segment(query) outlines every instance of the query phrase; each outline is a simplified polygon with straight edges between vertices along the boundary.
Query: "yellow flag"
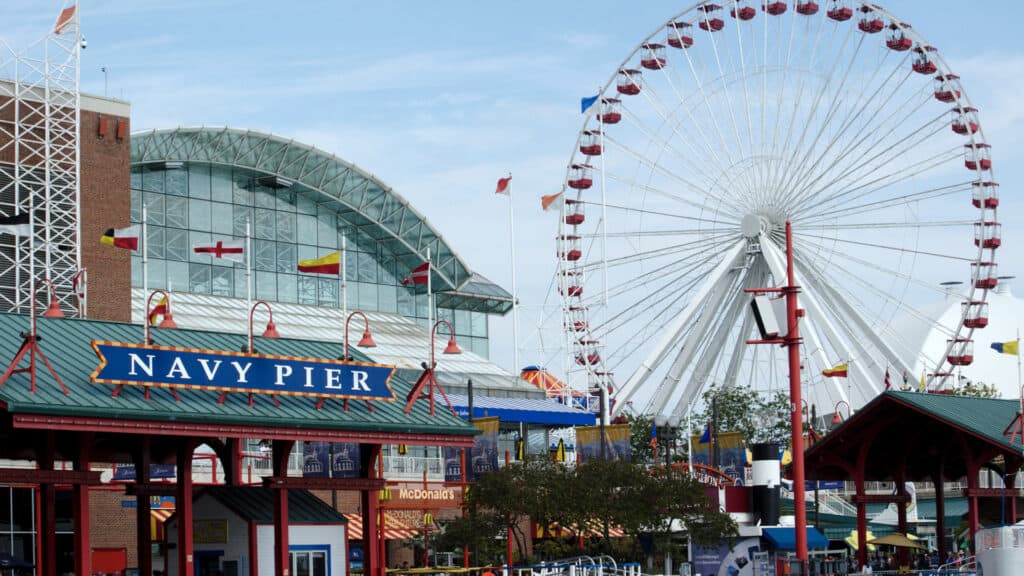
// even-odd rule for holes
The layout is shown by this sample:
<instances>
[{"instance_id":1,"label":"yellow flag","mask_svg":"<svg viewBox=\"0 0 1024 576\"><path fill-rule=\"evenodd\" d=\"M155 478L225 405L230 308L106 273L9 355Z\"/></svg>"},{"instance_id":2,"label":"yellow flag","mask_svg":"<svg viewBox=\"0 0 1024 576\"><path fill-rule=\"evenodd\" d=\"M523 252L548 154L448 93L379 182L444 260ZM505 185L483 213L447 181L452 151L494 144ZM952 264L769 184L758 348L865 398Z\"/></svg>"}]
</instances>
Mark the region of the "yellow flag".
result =
<instances>
[{"instance_id":1,"label":"yellow flag","mask_svg":"<svg viewBox=\"0 0 1024 576\"><path fill-rule=\"evenodd\" d=\"M918 389L919 392L925 392L926 390L925 374L926 373L922 372Z\"/></svg>"}]
</instances>

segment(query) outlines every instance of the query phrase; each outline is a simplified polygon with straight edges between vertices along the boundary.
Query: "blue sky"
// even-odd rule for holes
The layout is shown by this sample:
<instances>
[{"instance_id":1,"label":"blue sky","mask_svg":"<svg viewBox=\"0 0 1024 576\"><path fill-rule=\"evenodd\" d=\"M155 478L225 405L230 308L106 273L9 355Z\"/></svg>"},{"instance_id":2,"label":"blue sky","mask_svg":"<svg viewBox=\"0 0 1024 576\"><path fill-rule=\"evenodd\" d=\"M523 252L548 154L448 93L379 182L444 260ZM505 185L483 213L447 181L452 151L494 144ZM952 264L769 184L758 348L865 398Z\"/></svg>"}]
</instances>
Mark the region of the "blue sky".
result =
<instances>
[{"instance_id":1,"label":"blue sky","mask_svg":"<svg viewBox=\"0 0 1024 576\"><path fill-rule=\"evenodd\" d=\"M580 126L579 97L593 94L644 37L691 3L594 1L588 2L341 2L86 0L82 5L83 30L89 45L82 58L82 90L104 93L103 66L109 70L109 95L131 101L133 130L201 125L227 125L270 132L312 144L357 164L392 186L430 220L473 269L510 289L506 199L493 195L495 179L513 172L519 290L523 305L523 365L537 360L529 352L531 324L547 293L555 253L556 215L539 210L539 196L559 190ZM1017 273L1012 246L1021 243L1019 188L1022 155L1020 94L1024 94L1024 51L1019 42L1018 4L1003 0L974 5L950 0L927 2L903 0L884 4L934 44L961 77L981 116L994 155L1003 197L999 218L1006 224L1002 274ZM51 26L61 5L55 0L4 0L0 5L0 37L14 47L26 45ZM510 319L492 321L492 357L502 366L512 367Z\"/></svg>"}]
</instances>

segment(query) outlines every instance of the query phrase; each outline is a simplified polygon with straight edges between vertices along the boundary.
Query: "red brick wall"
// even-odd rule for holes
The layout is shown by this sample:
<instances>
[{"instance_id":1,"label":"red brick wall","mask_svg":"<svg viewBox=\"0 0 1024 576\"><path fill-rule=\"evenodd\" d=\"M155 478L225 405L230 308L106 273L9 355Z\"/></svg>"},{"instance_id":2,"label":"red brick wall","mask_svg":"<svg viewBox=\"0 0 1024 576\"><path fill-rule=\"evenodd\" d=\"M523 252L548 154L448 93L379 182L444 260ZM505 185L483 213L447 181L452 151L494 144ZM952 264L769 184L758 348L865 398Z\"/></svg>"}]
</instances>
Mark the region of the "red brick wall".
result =
<instances>
[{"instance_id":1,"label":"red brick wall","mask_svg":"<svg viewBox=\"0 0 1024 576\"><path fill-rule=\"evenodd\" d=\"M83 110L80 118L81 130L81 240L83 264L88 269L88 316L95 319L121 321L130 321L131 295L130 251L99 244L99 240L107 228L128 227L130 216L130 162L127 118L103 115L107 120L107 135L101 139L96 133L101 114ZM125 123L125 138L119 141L115 136L118 122Z\"/></svg>"},{"instance_id":2,"label":"red brick wall","mask_svg":"<svg viewBox=\"0 0 1024 576\"><path fill-rule=\"evenodd\" d=\"M127 562L128 568L138 566L136 544L136 508L121 507L121 500L134 500L134 496L126 496L121 486L114 490L91 490L89 496L90 516L90 531L91 547L96 548L127 548Z\"/></svg>"}]
</instances>

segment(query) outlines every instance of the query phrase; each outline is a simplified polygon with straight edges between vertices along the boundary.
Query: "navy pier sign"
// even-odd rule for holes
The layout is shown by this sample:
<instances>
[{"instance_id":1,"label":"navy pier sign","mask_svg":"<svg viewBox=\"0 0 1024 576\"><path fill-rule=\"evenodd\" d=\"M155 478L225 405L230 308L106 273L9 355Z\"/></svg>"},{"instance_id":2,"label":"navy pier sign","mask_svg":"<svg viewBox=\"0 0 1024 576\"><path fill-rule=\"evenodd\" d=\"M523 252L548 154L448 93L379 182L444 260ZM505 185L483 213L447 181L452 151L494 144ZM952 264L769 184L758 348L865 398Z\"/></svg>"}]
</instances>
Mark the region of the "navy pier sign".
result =
<instances>
[{"instance_id":1,"label":"navy pier sign","mask_svg":"<svg viewBox=\"0 0 1024 576\"><path fill-rule=\"evenodd\" d=\"M93 341L92 345L101 362L90 378L91 382L121 385L149 386L279 395L346 398L350 399L395 401L395 396L390 384L395 366L322 359L230 352L100 341Z\"/></svg>"}]
</instances>

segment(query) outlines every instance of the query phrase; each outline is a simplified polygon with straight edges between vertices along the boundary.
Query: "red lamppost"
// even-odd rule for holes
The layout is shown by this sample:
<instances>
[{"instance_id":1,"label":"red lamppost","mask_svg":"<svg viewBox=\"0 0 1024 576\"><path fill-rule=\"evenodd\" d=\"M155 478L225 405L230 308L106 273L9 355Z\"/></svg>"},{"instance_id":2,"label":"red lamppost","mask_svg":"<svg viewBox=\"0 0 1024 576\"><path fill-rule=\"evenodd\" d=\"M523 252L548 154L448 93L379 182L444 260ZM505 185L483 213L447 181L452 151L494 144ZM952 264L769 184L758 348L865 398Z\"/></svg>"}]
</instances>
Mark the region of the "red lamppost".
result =
<instances>
[{"instance_id":1,"label":"red lamppost","mask_svg":"<svg viewBox=\"0 0 1024 576\"><path fill-rule=\"evenodd\" d=\"M356 346L366 348L370 348L377 347L370 330L368 317L363 312L356 310L351 313L346 319L345 324L344 348L343 353L340 359L347 362L350 358L348 353L349 349L349 324L353 317L357 316L361 316L364 321L364 333Z\"/></svg>"},{"instance_id":2,"label":"red lamppost","mask_svg":"<svg viewBox=\"0 0 1024 576\"><path fill-rule=\"evenodd\" d=\"M443 324L447 326L449 333L449 340L442 354L461 354L461 350L457 344L455 339L454 328L447 320L438 320L431 329L431 348L430 367L431 371L436 366L435 357L435 339L437 328Z\"/></svg>"},{"instance_id":3,"label":"red lamppost","mask_svg":"<svg viewBox=\"0 0 1024 576\"><path fill-rule=\"evenodd\" d=\"M443 354L461 354L461 350L456 343L453 326L447 320L438 320L431 329L430 348L430 364L423 364L424 371L407 396L407 403L404 410L406 414L410 412L415 401L422 398L427 398L430 406L429 411L430 415L435 415L434 400L434 388L438 388L451 409L452 406L434 376L434 369L436 364L435 355L435 339L437 328L443 324L447 326L449 333L449 340ZM427 387L427 393L423 392L424 387Z\"/></svg>"},{"instance_id":4,"label":"red lamppost","mask_svg":"<svg viewBox=\"0 0 1024 576\"><path fill-rule=\"evenodd\" d=\"M254 344L254 314L257 308L261 305L265 306L268 311L269 319L266 327L261 337L275 339L281 337L273 321L273 313L270 305L266 301L260 300L253 304L250 310L248 328L248 343L247 352L251 353L255 353Z\"/></svg>"},{"instance_id":5,"label":"red lamppost","mask_svg":"<svg viewBox=\"0 0 1024 576\"><path fill-rule=\"evenodd\" d=\"M36 283L30 304L30 332L21 334L23 342L17 354L0 378L1 387L13 373L30 372L30 392L35 393L36 374L35 369L37 354L60 385L65 396L70 393L40 348L38 343L40 339L37 334L36 325L36 305L39 286L44 284L48 287L50 299L48 308L43 317L53 319L62 319L64 315L57 302L55 288L53 282L48 279L41 279ZM16 368L27 353L30 357L30 367L23 369Z\"/></svg>"},{"instance_id":6,"label":"red lamppost","mask_svg":"<svg viewBox=\"0 0 1024 576\"><path fill-rule=\"evenodd\" d=\"M163 329L176 329L177 326L173 319L171 308L171 300L169 294L163 290L158 289L151 292L147 299L146 305L145 309L147 316L144 320L145 330L145 344L153 344L150 335L151 322L149 317L152 313L152 301L154 296L158 295L162 295L167 302L166 308L163 312L163 318L157 327Z\"/></svg>"},{"instance_id":7,"label":"red lamppost","mask_svg":"<svg viewBox=\"0 0 1024 576\"><path fill-rule=\"evenodd\" d=\"M832 420L832 425L835 426L841 424L845 419L841 415L839 409L840 405L845 405L847 409L847 413L846 420L850 417L851 413L851 409L849 403L844 400L841 400L836 403L834 410L834 414Z\"/></svg>"}]
</instances>

